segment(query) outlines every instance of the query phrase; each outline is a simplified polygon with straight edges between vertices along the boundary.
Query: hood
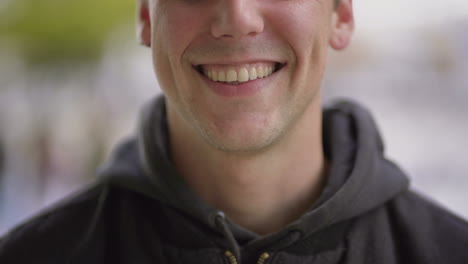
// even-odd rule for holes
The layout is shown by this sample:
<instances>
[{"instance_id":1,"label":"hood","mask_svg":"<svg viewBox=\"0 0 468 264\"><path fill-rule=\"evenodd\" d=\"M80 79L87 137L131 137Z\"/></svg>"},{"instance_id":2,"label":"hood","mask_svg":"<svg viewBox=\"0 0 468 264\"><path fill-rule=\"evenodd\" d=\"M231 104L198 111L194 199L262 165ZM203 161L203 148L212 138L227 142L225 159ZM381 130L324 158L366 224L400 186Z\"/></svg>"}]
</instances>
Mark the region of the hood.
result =
<instances>
[{"instance_id":1,"label":"hood","mask_svg":"<svg viewBox=\"0 0 468 264\"><path fill-rule=\"evenodd\" d=\"M383 204L408 188L408 180L401 170L384 157L384 146L375 123L367 110L353 102L343 100L327 105L323 111L323 139L325 156L331 163L325 188L316 203L299 219L280 232L256 239L259 246L280 240L288 234L295 233L295 239L287 239L289 244L301 237L308 236L325 228L365 213ZM140 121L139 134L123 143L117 148L110 161L100 170L103 181L144 194L157 200L164 204L191 216L220 232L232 232L227 236L241 236L255 238L253 234L230 222L230 231L226 231L226 225L221 231L217 219L222 213L209 206L192 192L181 176L176 171L171 162L167 144L169 135L166 121L165 100L163 96L159 96L145 106Z\"/></svg>"}]
</instances>

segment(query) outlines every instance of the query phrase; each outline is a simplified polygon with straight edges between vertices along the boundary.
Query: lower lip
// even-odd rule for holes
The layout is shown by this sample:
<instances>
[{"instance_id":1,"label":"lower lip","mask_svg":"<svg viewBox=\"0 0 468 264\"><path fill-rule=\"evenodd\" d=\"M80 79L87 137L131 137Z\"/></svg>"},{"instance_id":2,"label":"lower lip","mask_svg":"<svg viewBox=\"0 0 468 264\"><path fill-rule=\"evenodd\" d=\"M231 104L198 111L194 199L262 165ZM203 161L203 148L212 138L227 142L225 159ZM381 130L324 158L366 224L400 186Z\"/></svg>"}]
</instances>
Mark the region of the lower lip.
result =
<instances>
[{"instance_id":1,"label":"lower lip","mask_svg":"<svg viewBox=\"0 0 468 264\"><path fill-rule=\"evenodd\" d=\"M220 96L227 97L244 97L251 96L255 94L261 90L267 88L284 68L283 67L271 75L267 77L257 79L238 84L231 84L219 82L212 81L202 74L197 71L197 72L202 78L210 89L216 94Z\"/></svg>"}]
</instances>

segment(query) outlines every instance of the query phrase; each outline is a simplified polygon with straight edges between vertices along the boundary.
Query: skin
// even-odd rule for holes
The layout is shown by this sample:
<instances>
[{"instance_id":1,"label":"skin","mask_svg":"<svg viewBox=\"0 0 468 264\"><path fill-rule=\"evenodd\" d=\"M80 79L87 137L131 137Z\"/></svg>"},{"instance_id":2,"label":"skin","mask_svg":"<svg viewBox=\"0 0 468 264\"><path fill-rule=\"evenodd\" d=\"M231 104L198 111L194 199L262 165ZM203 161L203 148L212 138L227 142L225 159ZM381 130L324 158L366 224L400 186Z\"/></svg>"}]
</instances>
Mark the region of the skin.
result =
<instances>
[{"instance_id":1,"label":"skin","mask_svg":"<svg viewBox=\"0 0 468 264\"><path fill-rule=\"evenodd\" d=\"M142 43L151 47L156 77L166 96L170 138L171 153L175 166L194 191L208 203L221 210L236 223L260 234L267 234L277 231L296 219L316 200L322 189L328 163L324 159L322 141L320 88L326 64L329 47L339 50L345 48L349 43L354 27L352 0L343 0L336 7L331 0L149 0L139 0L139 35ZM247 96L226 97L213 92L208 83L195 69L194 65L233 64L262 61L277 62L284 66L278 72L255 85L259 89Z\"/></svg>"}]
</instances>

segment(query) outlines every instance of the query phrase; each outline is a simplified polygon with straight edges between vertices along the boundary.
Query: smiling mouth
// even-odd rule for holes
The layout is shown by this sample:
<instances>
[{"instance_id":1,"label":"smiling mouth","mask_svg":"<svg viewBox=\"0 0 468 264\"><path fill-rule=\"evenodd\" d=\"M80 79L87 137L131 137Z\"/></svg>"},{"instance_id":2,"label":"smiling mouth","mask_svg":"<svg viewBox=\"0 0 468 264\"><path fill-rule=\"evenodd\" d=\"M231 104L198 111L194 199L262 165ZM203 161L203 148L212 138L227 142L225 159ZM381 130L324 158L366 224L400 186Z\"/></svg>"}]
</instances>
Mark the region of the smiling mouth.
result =
<instances>
[{"instance_id":1,"label":"smiling mouth","mask_svg":"<svg viewBox=\"0 0 468 264\"><path fill-rule=\"evenodd\" d=\"M211 65L213 64L207 65L201 64L194 67L198 72L206 77L212 81L231 84L240 84L258 79L265 78L273 74L283 68L286 64L282 63L270 62L263 62L259 63L255 63L234 65L223 65L219 64Z\"/></svg>"}]
</instances>

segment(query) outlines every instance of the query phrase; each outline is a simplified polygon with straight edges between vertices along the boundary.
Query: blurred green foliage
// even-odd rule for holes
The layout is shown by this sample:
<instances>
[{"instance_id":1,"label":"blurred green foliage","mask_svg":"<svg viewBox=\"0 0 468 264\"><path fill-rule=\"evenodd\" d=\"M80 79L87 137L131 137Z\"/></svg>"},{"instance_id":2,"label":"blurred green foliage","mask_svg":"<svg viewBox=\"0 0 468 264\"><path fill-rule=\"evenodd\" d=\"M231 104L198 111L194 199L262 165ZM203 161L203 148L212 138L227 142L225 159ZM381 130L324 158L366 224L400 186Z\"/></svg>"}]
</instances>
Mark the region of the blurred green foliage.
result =
<instances>
[{"instance_id":1,"label":"blurred green foliage","mask_svg":"<svg viewBox=\"0 0 468 264\"><path fill-rule=\"evenodd\" d=\"M52 64L65 61L88 62L98 59L103 50L103 45L112 30L119 26L134 22L135 0L1 0L6 2L0 8L0 27L1 37L11 41L20 51L31 65L44 64Z\"/></svg>"}]
</instances>

